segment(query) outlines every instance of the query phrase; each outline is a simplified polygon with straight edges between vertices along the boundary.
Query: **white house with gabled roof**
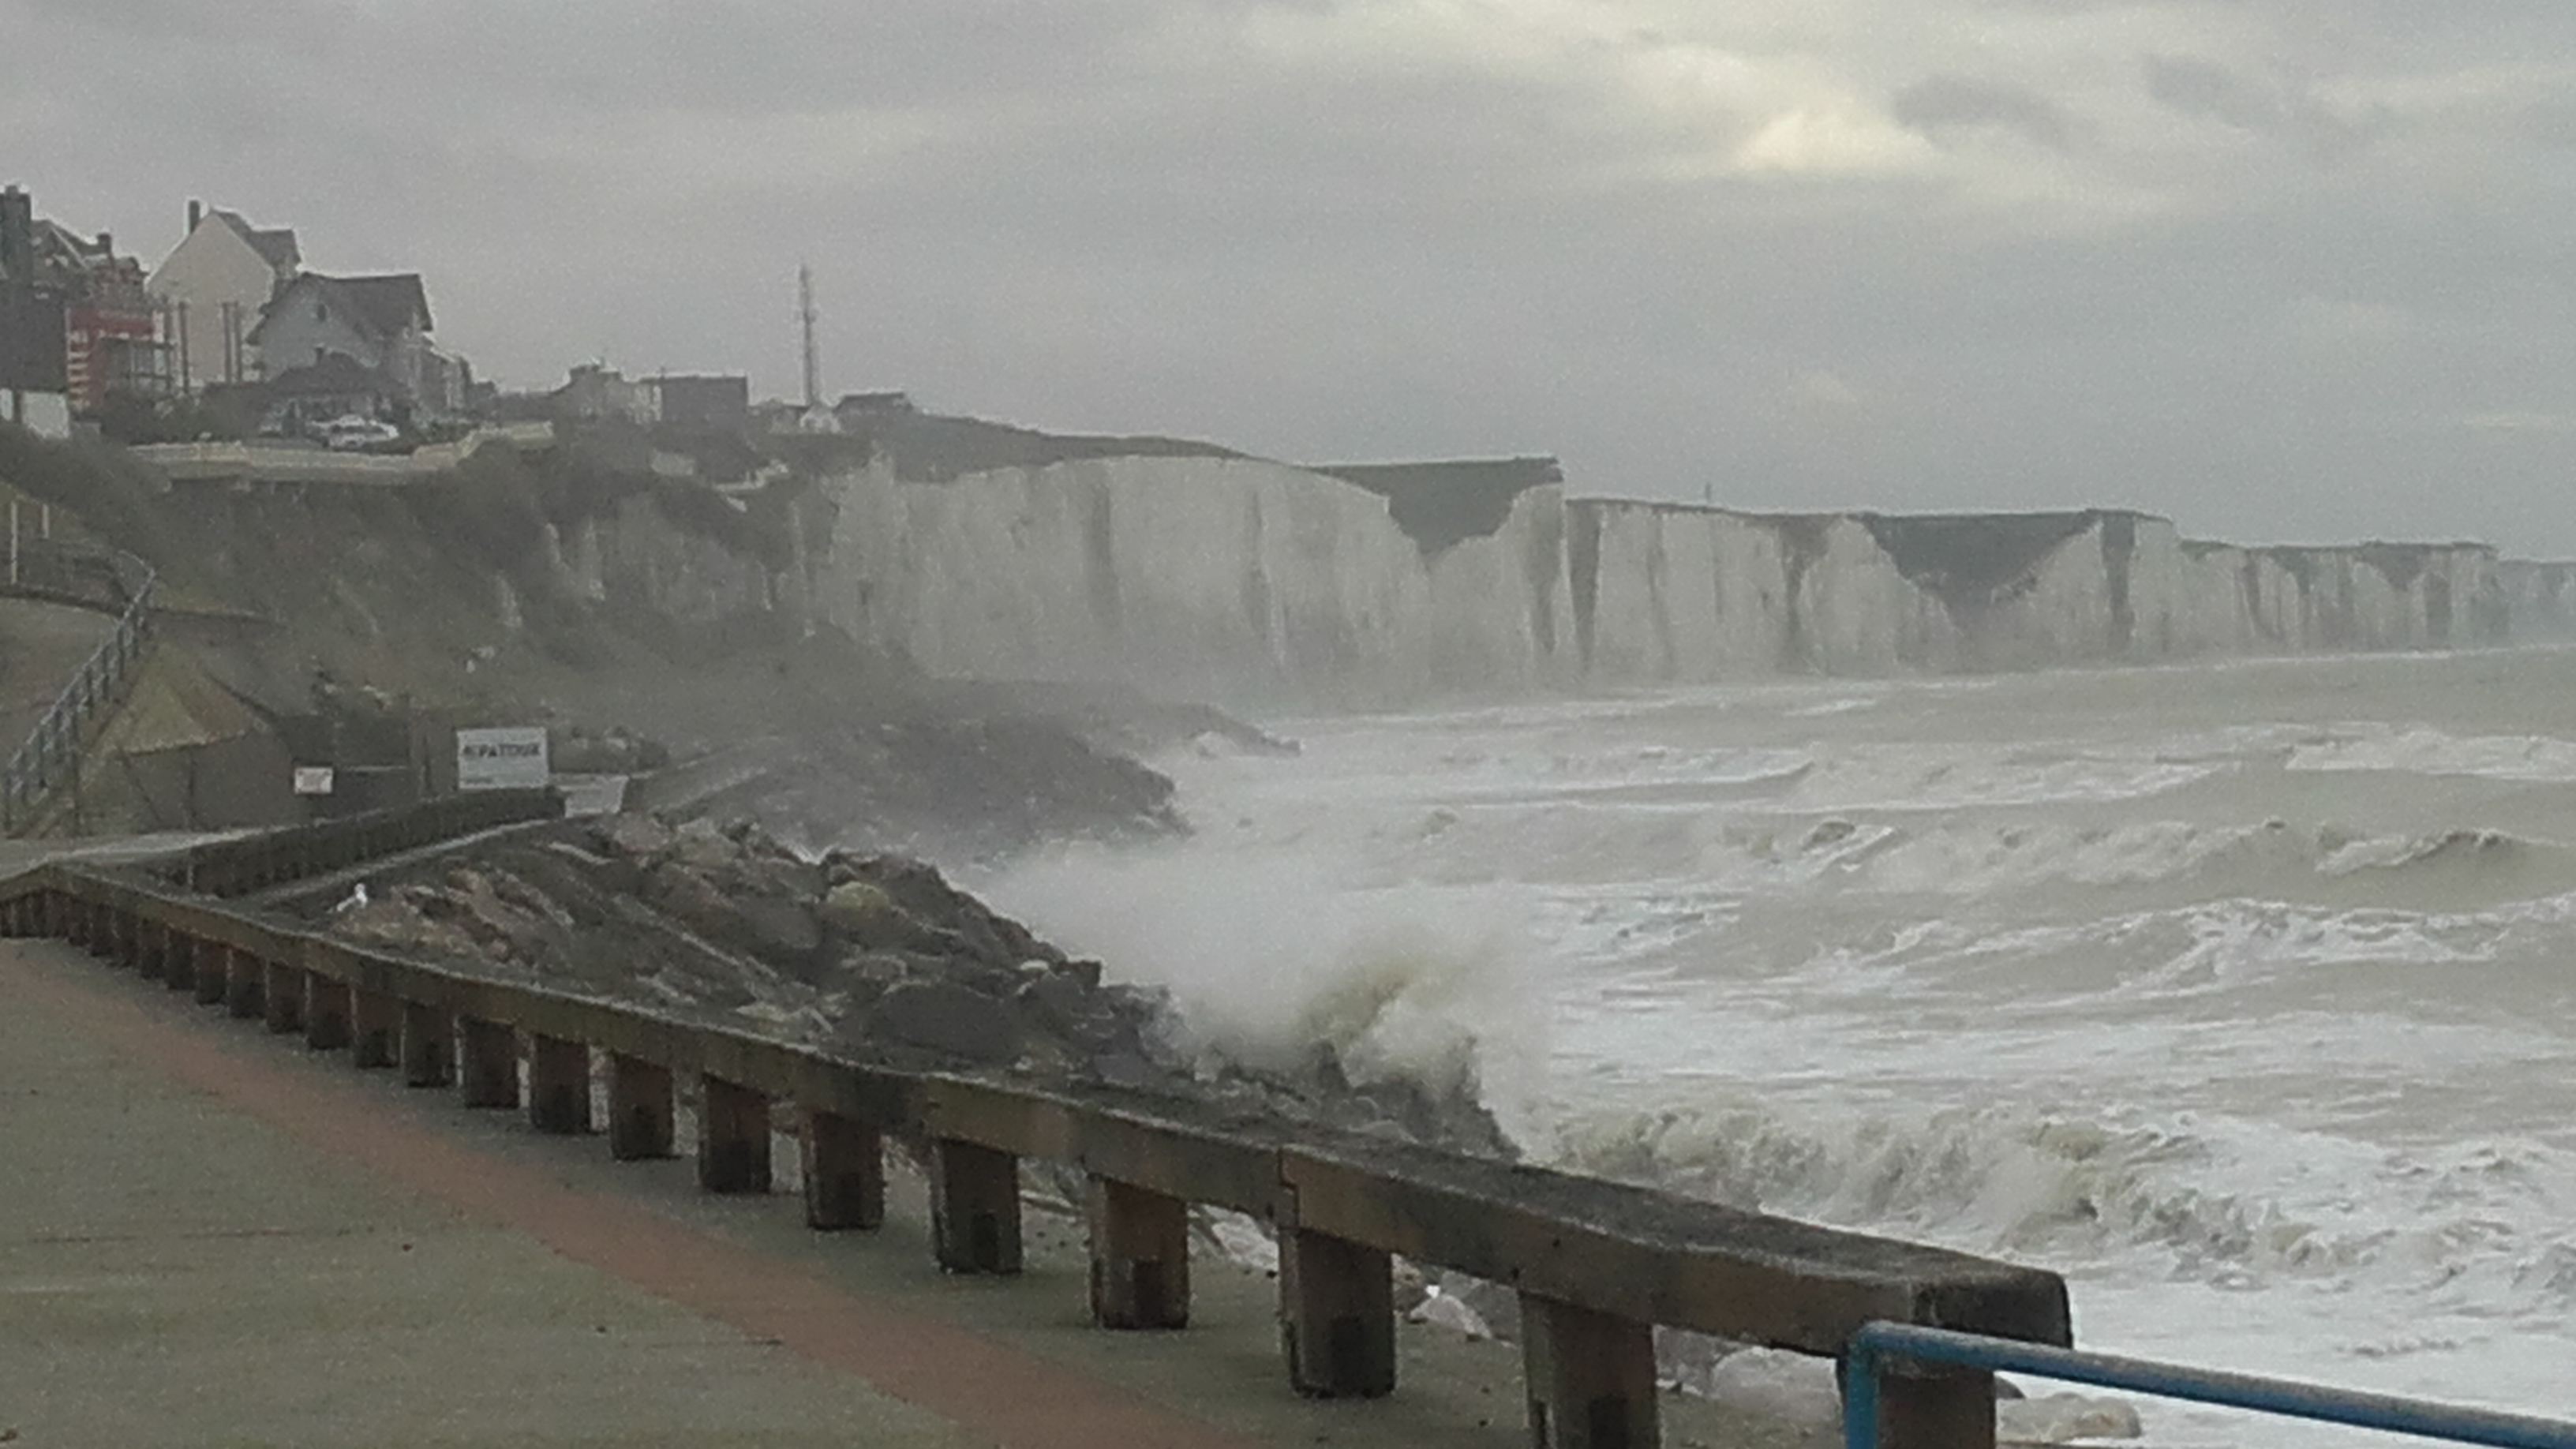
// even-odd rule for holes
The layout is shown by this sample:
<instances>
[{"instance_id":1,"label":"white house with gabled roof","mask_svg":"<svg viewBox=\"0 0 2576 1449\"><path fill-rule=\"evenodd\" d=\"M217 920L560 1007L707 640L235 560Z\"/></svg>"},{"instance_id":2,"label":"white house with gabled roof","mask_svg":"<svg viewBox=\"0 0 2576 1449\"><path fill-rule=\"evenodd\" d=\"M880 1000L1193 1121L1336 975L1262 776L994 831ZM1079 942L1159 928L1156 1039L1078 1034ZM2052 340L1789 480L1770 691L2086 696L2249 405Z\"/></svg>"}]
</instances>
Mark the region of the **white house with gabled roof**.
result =
<instances>
[{"instance_id":1,"label":"white house with gabled roof","mask_svg":"<svg viewBox=\"0 0 2576 1449\"><path fill-rule=\"evenodd\" d=\"M191 393L212 385L252 381L262 375L260 358L249 337L269 303L297 274L301 258L294 230L255 228L237 213L189 202L187 236L147 279L147 288L164 310L179 387Z\"/></svg>"}]
</instances>

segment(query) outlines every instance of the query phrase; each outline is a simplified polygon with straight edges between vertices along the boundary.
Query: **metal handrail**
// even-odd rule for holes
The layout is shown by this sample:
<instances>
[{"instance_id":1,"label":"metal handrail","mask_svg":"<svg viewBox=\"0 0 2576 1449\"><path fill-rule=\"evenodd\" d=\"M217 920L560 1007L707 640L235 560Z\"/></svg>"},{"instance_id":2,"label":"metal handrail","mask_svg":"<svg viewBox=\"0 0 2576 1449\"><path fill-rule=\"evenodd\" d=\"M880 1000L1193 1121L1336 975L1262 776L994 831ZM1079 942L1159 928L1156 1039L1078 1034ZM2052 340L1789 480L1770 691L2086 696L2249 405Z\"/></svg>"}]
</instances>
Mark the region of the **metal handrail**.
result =
<instances>
[{"instance_id":1,"label":"metal handrail","mask_svg":"<svg viewBox=\"0 0 2576 1449\"><path fill-rule=\"evenodd\" d=\"M13 833L32 819L48 794L76 764L84 734L93 717L123 698L146 639L157 582L157 572L135 556L119 550L108 559L127 601L108 639L98 646L46 710L26 739L0 768L0 833Z\"/></svg>"},{"instance_id":2,"label":"metal handrail","mask_svg":"<svg viewBox=\"0 0 2576 1449\"><path fill-rule=\"evenodd\" d=\"M1880 1321L1866 1325L1851 1339L1844 1366L1845 1449L1875 1449L1879 1441L1879 1378L1892 1359L2012 1372L2337 1424L2506 1449L2576 1449L2576 1423L2283 1379L2056 1347L1951 1330Z\"/></svg>"}]
</instances>

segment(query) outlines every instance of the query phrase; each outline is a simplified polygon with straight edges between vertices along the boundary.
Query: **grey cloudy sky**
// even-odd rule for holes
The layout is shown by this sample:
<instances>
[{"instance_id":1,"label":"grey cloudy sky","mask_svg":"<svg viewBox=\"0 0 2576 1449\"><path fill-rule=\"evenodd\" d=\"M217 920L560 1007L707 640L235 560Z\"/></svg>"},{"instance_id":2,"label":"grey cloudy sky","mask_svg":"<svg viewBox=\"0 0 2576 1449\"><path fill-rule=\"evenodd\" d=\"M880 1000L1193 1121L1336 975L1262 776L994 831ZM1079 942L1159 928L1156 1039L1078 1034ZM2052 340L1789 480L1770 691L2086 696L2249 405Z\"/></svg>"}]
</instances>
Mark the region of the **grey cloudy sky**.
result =
<instances>
[{"instance_id":1,"label":"grey cloudy sky","mask_svg":"<svg viewBox=\"0 0 2576 1449\"><path fill-rule=\"evenodd\" d=\"M816 266L831 390L906 387L926 406L1066 430L1171 432L1301 461L1553 451L1578 491L1780 508L1983 509L2127 505L2172 515L2191 533L2256 541L2469 536L2576 557L2576 4L2527 0L1073 0L0 0L0 175L36 189L40 210L159 258L192 195L298 231L312 267L424 271L444 342L510 385L545 385L592 356L632 370L747 370L766 392L795 387L794 268Z\"/></svg>"}]
</instances>

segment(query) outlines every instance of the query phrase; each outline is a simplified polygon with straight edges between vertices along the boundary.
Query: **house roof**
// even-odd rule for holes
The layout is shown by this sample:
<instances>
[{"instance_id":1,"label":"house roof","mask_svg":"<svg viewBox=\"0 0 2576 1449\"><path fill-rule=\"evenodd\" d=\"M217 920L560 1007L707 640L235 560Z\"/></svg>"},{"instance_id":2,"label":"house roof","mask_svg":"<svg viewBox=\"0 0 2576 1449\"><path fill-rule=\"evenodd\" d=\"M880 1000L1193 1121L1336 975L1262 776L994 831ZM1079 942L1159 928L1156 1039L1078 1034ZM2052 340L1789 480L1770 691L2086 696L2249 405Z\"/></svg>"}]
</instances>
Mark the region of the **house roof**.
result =
<instances>
[{"instance_id":1,"label":"house roof","mask_svg":"<svg viewBox=\"0 0 2576 1449\"><path fill-rule=\"evenodd\" d=\"M345 302L374 329L390 337L414 325L424 332L434 330L423 285L418 273L344 278L322 278L336 286Z\"/></svg>"},{"instance_id":2,"label":"house roof","mask_svg":"<svg viewBox=\"0 0 2576 1449\"><path fill-rule=\"evenodd\" d=\"M316 290L363 329L380 338L393 338L412 326L425 333L434 328L419 274L398 274L340 278L308 271L287 284L269 304L249 336L254 343L289 300Z\"/></svg>"},{"instance_id":3,"label":"house roof","mask_svg":"<svg viewBox=\"0 0 2576 1449\"><path fill-rule=\"evenodd\" d=\"M290 273L301 263L300 251L295 232L288 228L262 230L254 227L239 214L228 210L214 209L208 215L227 225L275 269L283 273Z\"/></svg>"},{"instance_id":4,"label":"house roof","mask_svg":"<svg viewBox=\"0 0 2576 1449\"><path fill-rule=\"evenodd\" d=\"M111 268L116 258L97 238L86 237L53 220L35 216L29 232L31 276L13 278L0 268L0 279L43 287L63 287L75 284L92 272Z\"/></svg>"}]
</instances>

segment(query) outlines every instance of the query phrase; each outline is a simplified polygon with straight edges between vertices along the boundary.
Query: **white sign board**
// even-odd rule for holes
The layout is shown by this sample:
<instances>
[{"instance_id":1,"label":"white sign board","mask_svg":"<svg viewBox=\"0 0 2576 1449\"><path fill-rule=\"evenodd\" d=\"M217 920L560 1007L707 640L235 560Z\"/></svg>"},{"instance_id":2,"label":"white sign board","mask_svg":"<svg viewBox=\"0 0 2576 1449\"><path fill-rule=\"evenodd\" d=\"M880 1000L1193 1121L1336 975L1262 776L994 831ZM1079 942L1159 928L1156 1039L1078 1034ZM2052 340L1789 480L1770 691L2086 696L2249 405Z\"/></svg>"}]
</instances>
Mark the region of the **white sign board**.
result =
<instances>
[{"instance_id":1,"label":"white sign board","mask_svg":"<svg viewBox=\"0 0 2576 1449\"><path fill-rule=\"evenodd\" d=\"M502 728L461 729L456 732L458 789L463 790L543 788L550 784L547 732L543 727L506 727Z\"/></svg>"},{"instance_id":2,"label":"white sign board","mask_svg":"<svg viewBox=\"0 0 2576 1449\"><path fill-rule=\"evenodd\" d=\"M319 796L333 794L334 772L333 767L297 766L293 768L292 784L293 794L300 796Z\"/></svg>"},{"instance_id":3,"label":"white sign board","mask_svg":"<svg viewBox=\"0 0 2576 1449\"><path fill-rule=\"evenodd\" d=\"M554 784L563 796L565 815L575 817L616 814L621 810L629 777L623 774L599 774L569 773L556 777Z\"/></svg>"}]
</instances>

